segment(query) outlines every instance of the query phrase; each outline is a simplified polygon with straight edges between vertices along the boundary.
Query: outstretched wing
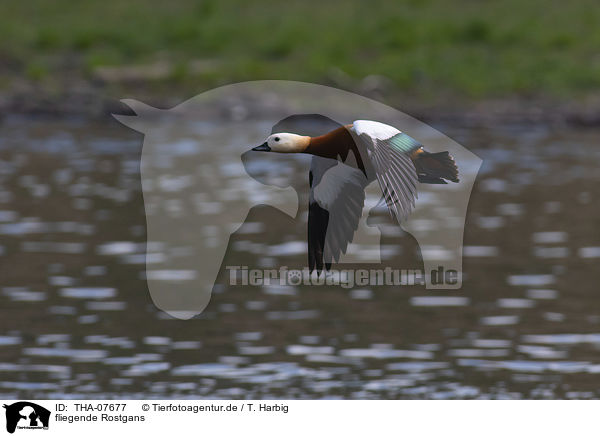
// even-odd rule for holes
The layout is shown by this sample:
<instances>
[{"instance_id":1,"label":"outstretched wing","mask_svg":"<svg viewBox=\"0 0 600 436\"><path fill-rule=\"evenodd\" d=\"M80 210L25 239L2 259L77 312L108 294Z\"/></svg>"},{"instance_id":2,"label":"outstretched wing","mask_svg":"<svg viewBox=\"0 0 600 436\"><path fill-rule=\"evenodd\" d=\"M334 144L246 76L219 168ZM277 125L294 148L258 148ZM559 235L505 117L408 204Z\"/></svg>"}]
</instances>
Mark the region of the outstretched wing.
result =
<instances>
[{"instance_id":1,"label":"outstretched wing","mask_svg":"<svg viewBox=\"0 0 600 436\"><path fill-rule=\"evenodd\" d=\"M350 129L366 148L369 159L375 170L375 174L383 193L384 198L391 214L400 222L408 217L414 207L417 196L417 183L418 179L416 170L410 155L423 146L420 143L406 134L401 132L393 127L382 123L364 120L356 120Z\"/></svg>"},{"instance_id":2,"label":"outstretched wing","mask_svg":"<svg viewBox=\"0 0 600 436\"><path fill-rule=\"evenodd\" d=\"M364 205L365 191L368 182L363 172L358 169L335 160L314 156L311 164L310 181L309 216L308 220L309 268L311 272L315 269L320 273L324 265L328 270L332 262L338 262L342 253L346 253L348 244L353 240L354 233L357 229Z\"/></svg>"}]
</instances>

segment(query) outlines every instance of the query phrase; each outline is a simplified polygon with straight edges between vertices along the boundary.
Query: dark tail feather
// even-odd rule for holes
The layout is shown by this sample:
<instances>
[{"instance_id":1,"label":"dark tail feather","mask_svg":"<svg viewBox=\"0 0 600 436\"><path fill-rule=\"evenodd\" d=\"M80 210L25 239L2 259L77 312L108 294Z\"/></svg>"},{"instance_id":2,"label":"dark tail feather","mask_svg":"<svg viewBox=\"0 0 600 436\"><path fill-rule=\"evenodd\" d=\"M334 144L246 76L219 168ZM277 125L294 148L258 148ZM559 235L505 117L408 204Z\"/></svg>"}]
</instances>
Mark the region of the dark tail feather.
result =
<instances>
[{"instance_id":1,"label":"dark tail feather","mask_svg":"<svg viewBox=\"0 0 600 436\"><path fill-rule=\"evenodd\" d=\"M418 177L419 182L431 184L446 184L445 179L456 183L459 182L458 175L458 169L454 160L448 151L433 153L424 151L418 154L414 162Z\"/></svg>"}]
</instances>

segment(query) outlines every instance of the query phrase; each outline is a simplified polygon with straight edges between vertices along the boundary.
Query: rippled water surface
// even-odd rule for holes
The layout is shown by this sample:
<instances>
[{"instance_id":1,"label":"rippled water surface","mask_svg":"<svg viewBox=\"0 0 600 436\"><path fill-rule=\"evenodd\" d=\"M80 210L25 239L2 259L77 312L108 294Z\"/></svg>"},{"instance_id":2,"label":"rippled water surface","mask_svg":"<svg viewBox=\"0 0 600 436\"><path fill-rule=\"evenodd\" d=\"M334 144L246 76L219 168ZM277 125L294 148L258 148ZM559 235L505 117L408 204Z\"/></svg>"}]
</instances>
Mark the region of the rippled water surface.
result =
<instances>
[{"instance_id":1,"label":"rippled water surface","mask_svg":"<svg viewBox=\"0 0 600 436\"><path fill-rule=\"evenodd\" d=\"M254 267L305 267L306 189L301 190L299 219L281 222L277 211L260 206L251 211L244 226L232 238L220 277L207 310L197 318L185 322L170 317L153 306L144 276L146 261L160 263L177 253L156 244L146 244L146 227L139 172L142 137L115 122L102 124L9 118L0 127L0 391L4 397L55 397L370 398L600 398L600 303L598 281L600 258L599 183L600 131L523 126L494 126L469 129L448 125L436 126L485 160L470 201L465 234L463 290L456 291L426 291L421 286L340 288L335 286L229 286L225 264ZM382 256L385 267L423 268L415 238L391 225L387 216L382 214ZM305 160L291 158L275 170L253 159L246 164L272 177L293 179L294 186L306 186ZM215 170L216 177L231 177L225 164Z\"/></svg>"}]
</instances>

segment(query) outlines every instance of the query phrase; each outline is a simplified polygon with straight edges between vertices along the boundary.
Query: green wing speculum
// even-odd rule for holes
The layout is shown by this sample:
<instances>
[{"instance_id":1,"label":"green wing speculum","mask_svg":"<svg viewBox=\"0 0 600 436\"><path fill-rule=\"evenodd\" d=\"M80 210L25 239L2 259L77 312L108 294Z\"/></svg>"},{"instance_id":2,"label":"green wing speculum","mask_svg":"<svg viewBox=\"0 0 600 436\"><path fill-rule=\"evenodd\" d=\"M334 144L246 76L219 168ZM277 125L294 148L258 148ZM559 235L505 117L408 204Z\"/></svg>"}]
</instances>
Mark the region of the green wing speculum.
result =
<instances>
[{"instance_id":1,"label":"green wing speculum","mask_svg":"<svg viewBox=\"0 0 600 436\"><path fill-rule=\"evenodd\" d=\"M388 144L396 150L402 153L409 153L423 146L417 141L415 139L404 133L401 132L387 140Z\"/></svg>"}]
</instances>

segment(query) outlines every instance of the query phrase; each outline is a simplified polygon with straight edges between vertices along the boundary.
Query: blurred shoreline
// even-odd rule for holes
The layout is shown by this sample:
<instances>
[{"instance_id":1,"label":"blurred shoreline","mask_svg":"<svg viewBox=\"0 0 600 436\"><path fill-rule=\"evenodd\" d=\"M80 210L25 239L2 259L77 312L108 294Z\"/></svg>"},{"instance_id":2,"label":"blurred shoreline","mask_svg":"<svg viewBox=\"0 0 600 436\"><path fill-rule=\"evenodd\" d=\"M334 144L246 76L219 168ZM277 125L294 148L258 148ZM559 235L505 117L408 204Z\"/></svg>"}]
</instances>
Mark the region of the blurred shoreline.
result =
<instances>
[{"instance_id":1,"label":"blurred shoreline","mask_svg":"<svg viewBox=\"0 0 600 436\"><path fill-rule=\"evenodd\" d=\"M547 2L507 0L482 5L466 0L451 3L440 0L395 2L296 1L281 3L265 0L255 3L181 0L175 3L152 0L125 0L114 7L102 2L32 1L0 5L0 119L11 114L104 119L111 113L127 111L118 101L123 98L132 98L160 108L170 108L211 88L251 80L295 80L335 87L377 100L427 122L452 122L466 125L500 123L600 125L600 37L596 30L600 11L591 0L550 7Z\"/></svg>"},{"instance_id":2,"label":"blurred shoreline","mask_svg":"<svg viewBox=\"0 0 600 436\"><path fill-rule=\"evenodd\" d=\"M594 127L600 125L600 94L577 99L551 98L539 96L511 96L475 99L464 96L450 95L424 101L399 89L394 89L387 78L370 76L353 84L327 82L319 84L349 91L389 105L425 122L459 123L465 125L517 124L564 125ZM0 91L0 119L11 116L31 116L49 118L80 118L96 120L104 119L113 114L130 114L130 109L119 100L132 98L161 109L170 109L197 95L228 83L191 89L166 82L158 86L153 82L136 81L129 83L110 84L92 80L74 80L72 86L49 87L26 81L22 81L8 90Z\"/></svg>"}]
</instances>

